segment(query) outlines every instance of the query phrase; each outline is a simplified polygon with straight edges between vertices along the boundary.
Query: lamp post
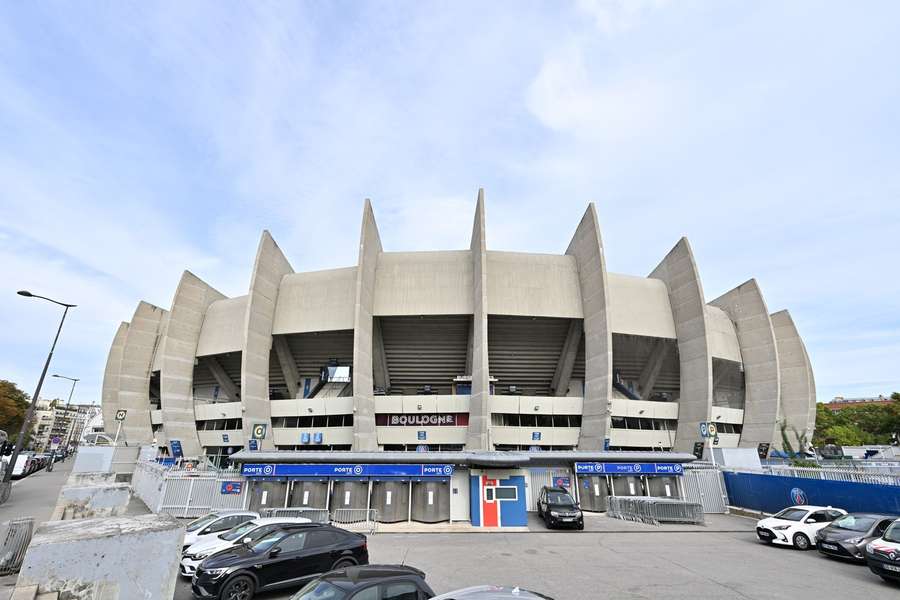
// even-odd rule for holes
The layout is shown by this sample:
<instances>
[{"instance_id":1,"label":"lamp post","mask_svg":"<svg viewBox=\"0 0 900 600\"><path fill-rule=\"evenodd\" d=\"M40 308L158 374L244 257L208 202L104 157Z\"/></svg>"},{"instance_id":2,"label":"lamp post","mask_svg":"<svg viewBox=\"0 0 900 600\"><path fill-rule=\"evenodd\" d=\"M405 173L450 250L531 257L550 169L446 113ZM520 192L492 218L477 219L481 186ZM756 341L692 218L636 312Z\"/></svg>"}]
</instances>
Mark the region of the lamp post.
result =
<instances>
[{"instance_id":1,"label":"lamp post","mask_svg":"<svg viewBox=\"0 0 900 600\"><path fill-rule=\"evenodd\" d=\"M65 414L68 421L68 426L63 447L66 451L71 441L71 436L74 430L77 419L70 419L69 410L75 387L80 378L73 378L57 374L53 374L52 377L65 379L71 381L72 384L65 408Z\"/></svg>"},{"instance_id":2,"label":"lamp post","mask_svg":"<svg viewBox=\"0 0 900 600\"><path fill-rule=\"evenodd\" d=\"M36 295L22 289L18 294L25 297L43 299L65 308L55 337L42 371L34 394L25 415L16 443L3 479L4 484L9 482L18 457L21 451L26 433L34 414L35 406L39 399L43 383L57 343L61 330L69 309L77 305L60 302L43 296Z\"/></svg>"}]
</instances>

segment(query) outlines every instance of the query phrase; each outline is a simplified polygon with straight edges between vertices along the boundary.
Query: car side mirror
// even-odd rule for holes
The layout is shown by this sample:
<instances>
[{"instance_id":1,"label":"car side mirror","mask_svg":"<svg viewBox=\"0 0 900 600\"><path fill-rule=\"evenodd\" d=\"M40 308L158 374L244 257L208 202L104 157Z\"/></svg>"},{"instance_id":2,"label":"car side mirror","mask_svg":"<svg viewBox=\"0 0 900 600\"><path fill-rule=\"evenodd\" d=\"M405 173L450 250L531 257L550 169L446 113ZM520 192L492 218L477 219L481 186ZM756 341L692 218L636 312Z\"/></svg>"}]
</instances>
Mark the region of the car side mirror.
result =
<instances>
[{"instance_id":1,"label":"car side mirror","mask_svg":"<svg viewBox=\"0 0 900 600\"><path fill-rule=\"evenodd\" d=\"M242 541L244 544L248 544L249 545L252 541L252 539L248 537L247 537L242 540Z\"/></svg>"},{"instance_id":2,"label":"car side mirror","mask_svg":"<svg viewBox=\"0 0 900 600\"><path fill-rule=\"evenodd\" d=\"M805 520L805 523L809 524L816 523L816 520L813 518L809 518Z\"/></svg>"},{"instance_id":3,"label":"car side mirror","mask_svg":"<svg viewBox=\"0 0 900 600\"><path fill-rule=\"evenodd\" d=\"M278 556L281 552L281 548L277 547L270 549L268 556L271 557L269 558Z\"/></svg>"}]
</instances>

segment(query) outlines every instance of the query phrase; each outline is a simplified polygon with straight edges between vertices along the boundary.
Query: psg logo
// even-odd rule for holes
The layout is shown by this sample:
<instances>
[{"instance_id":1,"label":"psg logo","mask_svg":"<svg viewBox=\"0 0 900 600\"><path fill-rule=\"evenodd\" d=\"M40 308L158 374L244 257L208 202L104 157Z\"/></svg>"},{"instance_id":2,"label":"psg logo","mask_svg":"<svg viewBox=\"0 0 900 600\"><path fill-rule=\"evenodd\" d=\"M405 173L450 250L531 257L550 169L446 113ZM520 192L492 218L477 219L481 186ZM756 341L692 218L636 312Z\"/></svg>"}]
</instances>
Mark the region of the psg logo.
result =
<instances>
[{"instance_id":1,"label":"psg logo","mask_svg":"<svg viewBox=\"0 0 900 600\"><path fill-rule=\"evenodd\" d=\"M792 501L796 505L804 505L808 504L808 500L806 494L802 489L798 488L793 488L790 493Z\"/></svg>"}]
</instances>

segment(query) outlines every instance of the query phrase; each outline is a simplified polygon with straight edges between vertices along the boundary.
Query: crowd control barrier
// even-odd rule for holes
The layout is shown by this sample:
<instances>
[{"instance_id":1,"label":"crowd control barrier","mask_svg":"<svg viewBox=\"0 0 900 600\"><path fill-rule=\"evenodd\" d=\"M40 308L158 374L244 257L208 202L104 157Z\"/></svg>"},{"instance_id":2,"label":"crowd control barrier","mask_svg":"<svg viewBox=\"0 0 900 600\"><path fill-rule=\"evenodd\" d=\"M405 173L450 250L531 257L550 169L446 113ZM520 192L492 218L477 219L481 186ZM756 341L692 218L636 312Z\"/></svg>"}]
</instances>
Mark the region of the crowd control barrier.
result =
<instances>
[{"instance_id":1,"label":"crowd control barrier","mask_svg":"<svg viewBox=\"0 0 900 600\"><path fill-rule=\"evenodd\" d=\"M659 525L663 523L685 523L701 525L705 524L703 508L699 503L667 498L632 496L611 496L609 500L608 516L625 520L655 525Z\"/></svg>"}]
</instances>

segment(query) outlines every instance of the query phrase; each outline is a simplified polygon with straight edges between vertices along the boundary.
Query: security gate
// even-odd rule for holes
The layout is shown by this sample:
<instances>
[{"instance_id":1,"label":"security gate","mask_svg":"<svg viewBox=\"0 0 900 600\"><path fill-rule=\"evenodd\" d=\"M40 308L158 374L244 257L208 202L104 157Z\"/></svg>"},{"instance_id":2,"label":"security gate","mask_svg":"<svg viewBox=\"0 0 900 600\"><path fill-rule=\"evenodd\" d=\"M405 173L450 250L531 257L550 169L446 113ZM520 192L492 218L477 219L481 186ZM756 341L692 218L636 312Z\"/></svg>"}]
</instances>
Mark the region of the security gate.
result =
<instances>
[{"instance_id":1,"label":"security gate","mask_svg":"<svg viewBox=\"0 0 900 600\"><path fill-rule=\"evenodd\" d=\"M685 465L683 479L685 499L702 505L704 513L726 513L727 495L722 474L714 465L695 464Z\"/></svg>"},{"instance_id":2,"label":"security gate","mask_svg":"<svg viewBox=\"0 0 900 600\"><path fill-rule=\"evenodd\" d=\"M574 478L570 469L553 467L554 468L533 468L529 469L529 479L527 483L527 511L533 512L537 511L537 501L543 486L559 486L564 487L571 492L574 484Z\"/></svg>"}]
</instances>

